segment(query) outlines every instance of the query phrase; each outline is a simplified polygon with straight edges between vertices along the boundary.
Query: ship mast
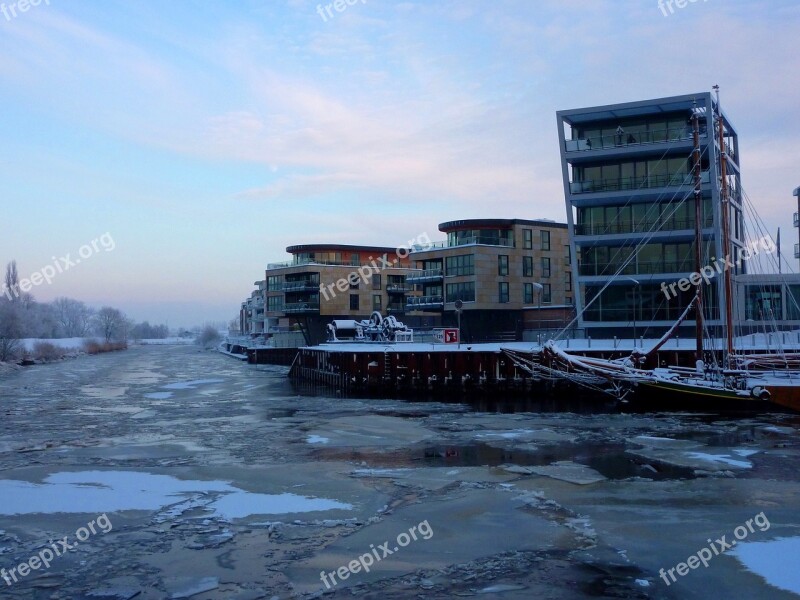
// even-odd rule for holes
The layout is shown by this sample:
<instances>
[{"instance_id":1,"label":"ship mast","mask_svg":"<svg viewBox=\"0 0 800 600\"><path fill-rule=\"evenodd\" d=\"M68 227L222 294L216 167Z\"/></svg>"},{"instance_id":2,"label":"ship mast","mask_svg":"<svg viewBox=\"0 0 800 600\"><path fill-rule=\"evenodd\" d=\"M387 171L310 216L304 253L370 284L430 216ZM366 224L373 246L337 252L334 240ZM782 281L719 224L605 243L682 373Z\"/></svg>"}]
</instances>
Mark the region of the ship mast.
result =
<instances>
[{"instance_id":1,"label":"ship mast","mask_svg":"<svg viewBox=\"0 0 800 600\"><path fill-rule=\"evenodd\" d=\"M721 192L722 246L725 255L726 265L731 264L730 260L735 261L737 257L731 255L729 207L730 203L728 192L727 169L727 155L724 137L724 123L719 100L719 86L715 85L717 113L720 160ZM730 359L734 352L733 345L732 285L730 268L724 268L724 288L726 332L726 360Z\"/></svg>"},{"instance_id":2,"label":"ship mast","mask_svg":"<svg viewBox=\"0 0 800 600\"><path fill-rule=\"evenodd\" d=\"M692 113L692 124L694 148L693 153L693 164L695 216L695 273L701 273L702 263L702 214L701 165L701 157L698 110L695 103ZM695 311L696 317L696 362L703 361L703 332L702 328L703 306L702 279L698 278L696 289Z\"/></svg>"}]
</instances>

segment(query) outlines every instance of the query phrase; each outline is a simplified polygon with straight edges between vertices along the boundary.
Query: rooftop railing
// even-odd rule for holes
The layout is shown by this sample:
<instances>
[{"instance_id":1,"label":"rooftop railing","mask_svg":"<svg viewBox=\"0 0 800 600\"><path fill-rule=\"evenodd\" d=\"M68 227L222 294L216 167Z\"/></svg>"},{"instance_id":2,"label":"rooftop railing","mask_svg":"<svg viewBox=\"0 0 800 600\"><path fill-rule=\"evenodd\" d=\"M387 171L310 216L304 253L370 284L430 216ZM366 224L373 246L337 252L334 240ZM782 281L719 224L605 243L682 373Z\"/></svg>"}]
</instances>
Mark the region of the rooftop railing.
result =
<instances>
[{"instance_id":1,"label":"rooftop railing","mask_svg":"<svg viewBox=\"0 0 800 600\"><path fill-rule=\"evenodd\" d=\"M609 134L565 141L565 150L568 152L585 151L645 145L692 139L692 128L688 126L673 128L668 128L651 131ZM700 127L701 136L706 135L707 131L706 127Z\"/></svg>"}]
</instances>

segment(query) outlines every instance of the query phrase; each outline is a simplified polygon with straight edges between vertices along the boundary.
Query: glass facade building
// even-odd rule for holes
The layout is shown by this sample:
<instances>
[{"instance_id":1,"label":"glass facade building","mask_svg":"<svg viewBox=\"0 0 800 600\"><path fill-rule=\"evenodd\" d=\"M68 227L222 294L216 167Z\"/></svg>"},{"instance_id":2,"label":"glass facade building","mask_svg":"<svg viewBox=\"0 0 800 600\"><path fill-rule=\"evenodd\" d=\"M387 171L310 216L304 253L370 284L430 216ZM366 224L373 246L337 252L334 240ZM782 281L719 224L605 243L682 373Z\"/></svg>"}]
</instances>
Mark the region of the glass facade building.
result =
<instances>
[{"instance_id":1,"label":"glass facade building","mask_svg":"<svg viewBox=\"0 0 800 600\"><path fill-rule=\"evenodd\" d=\"M695 294L694 289L667 294L664 289L695 272L695 217L692 114L700 115L702 263L710 264L724 255L721 240L720 165L716 101L710 92L556 112L572 264L576 289L575 299L580 321L579 326L600 337L626 334L636 323L647 324L649 336L662 334L684 310ZM730 233L734 255L738 255L744 238L737 134L722 112L730 200ZM707 324L713 328L722 324L722 279L720 275L704 286L704 310ZM734 274L742 273L745 267L739 266Z\"/></svg>"}]
</instances>

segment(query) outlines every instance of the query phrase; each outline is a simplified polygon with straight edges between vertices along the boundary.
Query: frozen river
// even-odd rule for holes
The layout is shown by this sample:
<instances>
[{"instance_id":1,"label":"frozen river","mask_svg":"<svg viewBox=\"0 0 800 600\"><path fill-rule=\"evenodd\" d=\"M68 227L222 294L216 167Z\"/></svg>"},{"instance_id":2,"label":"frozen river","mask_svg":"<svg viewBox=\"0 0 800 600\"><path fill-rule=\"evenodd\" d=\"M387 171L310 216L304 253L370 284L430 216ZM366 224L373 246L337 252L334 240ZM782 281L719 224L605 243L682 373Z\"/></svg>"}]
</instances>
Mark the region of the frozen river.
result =
<instances>
[{"instance_id":1,"label":"frozen river","mask_svg":"<svg viewBox=\"0 0 800 600\"><path fill-rule=\"evenodd\" d=\"M341 398L303 393L290 384L282 367L251 367L222 355L183 346L156 346L28 368L0 379L0 598L53 599L240 599L304 597L423 598L800 598L800 417L777 414L753 415L476 412L468 405ZM482 405L503 406L503 399L492 398Z\"/></svg>"}]
</instances>

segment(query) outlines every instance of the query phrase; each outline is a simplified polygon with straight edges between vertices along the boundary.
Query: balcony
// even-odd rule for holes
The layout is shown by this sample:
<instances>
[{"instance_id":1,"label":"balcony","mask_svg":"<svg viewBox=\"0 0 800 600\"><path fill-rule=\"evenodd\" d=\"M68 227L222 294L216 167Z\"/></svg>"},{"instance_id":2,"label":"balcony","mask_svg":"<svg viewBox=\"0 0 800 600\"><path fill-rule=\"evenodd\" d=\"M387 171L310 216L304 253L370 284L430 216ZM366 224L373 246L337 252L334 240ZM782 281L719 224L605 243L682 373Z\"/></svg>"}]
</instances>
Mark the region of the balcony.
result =
<instances>
[{"instance_id":1,"label":"balcony","mask_svg":"<svg viewBox=\"0 0 800 600\"><path fill-rule=\"evenodd\" d=\"M409 284L430 281L434 281L439 279L443 279L443 269L429 269L427 270L413 271L408 273L406 277L406 283Z\"/></svg>"},{"instance_id":2,"label":"balcony","mask_svg":"<svg viewBox=\"0 0 800 600\"><path fill-rule=\"evenodd\" d=\"M575 235L603 235L637 233L645 233L653 231L664 231L693 230L695 226L695 219L687 220L670 219L666 221L647 221L643 222L619 221L613 223L597 224L579 224L575 226ZM703 228L713 227L713 219L709 217L704 221Z\"/></svg>"},{"instance_id":3,"label":"balcony","mask_svg":"<svg viewBox=\"0 0 800 600\"><path fill-rule=\"evenodd\" d=\"M319 280L304 280L300 281L290 281L284 282L282 288L284 292L319 291L320 287Z\"/></svg>"},{"instance_id":4,"label":"balcony","mask_svg":"<svg viewBox=\"0 0 800 600\"><path fill-rule=\"evenodd\" d=\"M285 303L283 311L287 314L318 313L320 311L320 303L315 301L316 302L303 302Z\"/></svg>"},{"instance_id":5,"label":"balcony","mask_svg":"<svg viewBox=\"0 0 800 600\"><path fill-rule=\"evenodd\" d=\"M693 136L692 127L685 127L673 128L642 132L604 135L583 139L565 140L565 149L567 153L606 149L612 149L685 140L691 140ZM700 135L706 135L706 127L700 126Z\"/></svg>"},{"instance_id":6,"label":"balcony","mask_svg":"<svg viewBox=\"0 0 800 600\"><path fill-rule=\"evenodd\" d=\"M507 247L514 247L514 244L513 240L507 239L501 239L495 236L464 236L466 237L457 238L448 242L448 247L455 247L472 244Z\"/></svg>"},{"instance_id":7,"label":"balcony","mask_svg":"<svg viewBox=\"0 0 800 600\"><path fill-rule=\"evenodd\" d=\"M668 273L688 273L694 271L693 260L685 260L683 261L642 261L640 262L632 261L619 273L623 275L649 274ZM611 263L599 263L581 264L579 270L581 276L602 276L609 277L617 273L624 259Z\"/></svg>"},{"instance_id":8,"label":"balcony","mask_svg":"<svg viewBox=\"0 0 800 600\"><path fill-rule=\"evenodd\" d=\"M389 314L400 314L405 313L406 309L406 305L402 303L391 303L387 305L386 309Z\"/></svg>"},{"instance_id":9,"label":"balcony","mask_svg":"<svg viewBox=\"0 0 800 600\"><path fill-rule=\"evenodd\" d=\"M656 175L610 179L589 180L570 182L570 193L575 194L624 191L636 191L642 189L692 185L692 173L687 174L667 175ZM704 170L701 174L701 183L709 184L709 172Z\"/></svg>"},{"instance_id":10,"label":"balcony","mask_svg":"<svg viewBox=\"0 0 800 600\"><path fill-rule=\"evenodd\" d=\"M400 284L386 284L386 290L388 294L404 294L413 291L413 286L406 283Z\"/></svg>"},{"instance_id":11,"label":"balcony","mask_svg":"<svg viewBox=\"0 0 800 600\"><path fill-rule=\"evenodd\" d=\"M410 297L406 298L406 311L435 310L442 310L444 307L444 301L443 296L420 296L418 297Z\"/></svg>"}]
</instances>

